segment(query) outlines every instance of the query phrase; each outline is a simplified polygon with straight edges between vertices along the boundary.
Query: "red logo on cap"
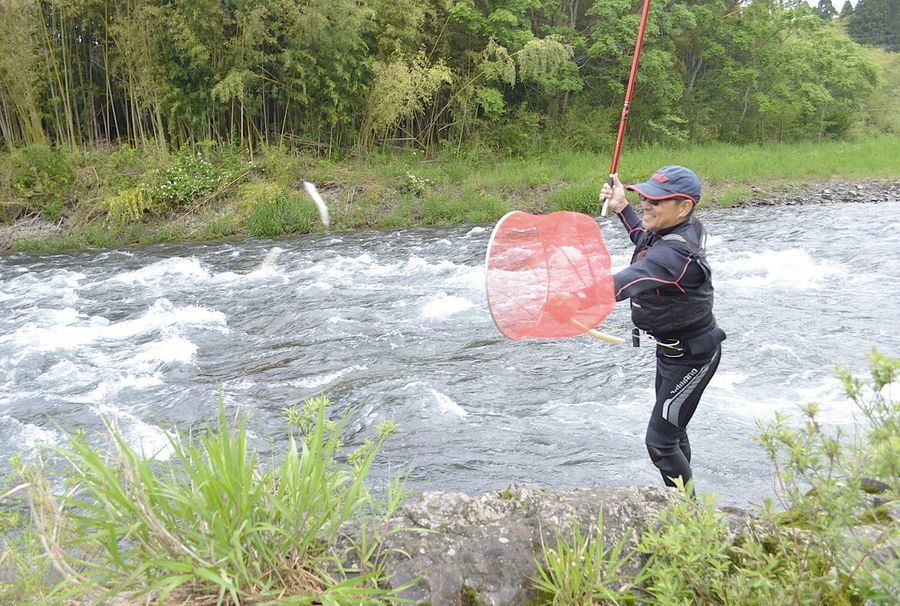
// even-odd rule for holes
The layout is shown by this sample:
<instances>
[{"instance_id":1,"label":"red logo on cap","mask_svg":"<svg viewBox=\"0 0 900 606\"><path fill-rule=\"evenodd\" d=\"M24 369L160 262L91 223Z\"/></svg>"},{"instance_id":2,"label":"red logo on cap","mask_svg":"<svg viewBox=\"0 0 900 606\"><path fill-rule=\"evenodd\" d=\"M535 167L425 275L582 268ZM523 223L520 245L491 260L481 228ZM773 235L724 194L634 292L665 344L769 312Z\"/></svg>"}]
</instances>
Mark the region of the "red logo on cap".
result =
<instances>
[{"instance_id":1,"label":"red logo on cap","mask_svg":"<svg viewBox=\"0 0 900 606\"><path fill-rule=\"evenodd\" d=\"M667 176L661 173L656 173L652 175L651 179L652 179L661 183L666 183L668 180Z\"/></svg>"}]
</instances>

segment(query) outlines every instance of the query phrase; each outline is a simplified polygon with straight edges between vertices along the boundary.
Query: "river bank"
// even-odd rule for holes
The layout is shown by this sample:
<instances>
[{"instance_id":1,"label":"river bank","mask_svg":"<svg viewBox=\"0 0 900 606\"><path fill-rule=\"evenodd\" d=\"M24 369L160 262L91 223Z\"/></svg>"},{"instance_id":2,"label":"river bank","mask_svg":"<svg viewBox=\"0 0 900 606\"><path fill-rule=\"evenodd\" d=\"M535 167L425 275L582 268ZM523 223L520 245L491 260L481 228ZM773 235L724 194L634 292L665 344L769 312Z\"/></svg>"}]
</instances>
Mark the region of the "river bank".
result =
<instances>
[{"instance_id":1,"label":"river bank","mask_svg":"<svg viewBox=\"0 0 900 606\"><path fill-rule=\"evenodd\" d=\"M788 183L766 188L759 186L747 186L746 191L741 197L724 203L709 195L710 201L705 202L706 206L726 206L735 208L756 207L789 206L807 204L838 204L847 202L878 203L900 198L900 179L866 179L862 180L837 180L811 184ZM0 225L0 251L40 248L42 242L49 248L71 248L63 244L78 229L72 222L65 219L50 220L40 215L32 215L18 219L9 225ZM58 247L54 246L54 241L63 245ZM25 242L25 247L16 245ZM531 195L539 195L538 191Z\"/></svg>"},{"instance_id":2,"label":"river bank","mask_svg":"<svg viewBox=\"0 0 900 606\"><path fill-rule=\"evenodd\" d=\"M40 144L0 154L0 250L40 251L100 248L182 241L200 241L324 232L326 228L303 185L314 182L329 207L332 231L491 224L511 210L541 213L565 210L597 214L597 193L607 177L608 156L561 147L530 155L499 157L486 148L430 157L412 151L378 155L324 158L281 147L265 147L251 152L230 147L200 146L175 151L118 147L66 150ZM900 161L900 138L884 135L851 141L806 142L752 146L713 144L688 147L630 149L618 169L623 182L641 181L663 164L681 164L693 168L703 180L703 208L859 201L874 202L897 197Z\"/></svg>"}]
</instances>

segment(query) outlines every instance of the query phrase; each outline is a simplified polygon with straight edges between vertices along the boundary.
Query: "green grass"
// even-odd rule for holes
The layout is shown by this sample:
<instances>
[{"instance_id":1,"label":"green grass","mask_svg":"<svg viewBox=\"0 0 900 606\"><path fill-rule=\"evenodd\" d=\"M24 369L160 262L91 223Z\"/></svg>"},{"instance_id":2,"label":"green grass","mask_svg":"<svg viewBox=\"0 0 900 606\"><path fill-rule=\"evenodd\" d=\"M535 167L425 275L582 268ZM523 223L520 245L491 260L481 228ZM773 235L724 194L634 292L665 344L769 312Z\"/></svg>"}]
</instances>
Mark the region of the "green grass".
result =
<instances>
[{"instance_id":1,"label":"green grass","mask_svg":"<svg viewBox=\"0 0 900 606\"><path fill-rule=\"evenodd\" d=\"M553 149L525 157L500 157L473 147L458 155L445 154L425 159L421 154L399 153L346 158L342 161L320 159L276 147L261 149L252 159L236 157L233 149L207 150L208 163L186 162L184 155L125 149L72 152L68 160L76 177L64 209L51 208L74 225L60 235L15 240L14 250L47 250L90 247L115 247L138 243L248 236L277 236L323 229L301 186L302 179L317 182L331 210L332 230L491 223L512 209L538 213L569 209L596 215L599 187L608 177L610 153L597 154L562 148L557 143ZM676 147L624 147L617 172L625 183L646 179L658 166L681 163L695 170L704 182L703 204L728 207L750 197L753 192L834 180L893 179L900 177L900 135L874 135L851 140L759 145L712 144ZM15 180L17 157L0 153L0 190L8 222L38 195L21 191L21 183ZM150 199L136 205L131 195L139 187L150 194ZM55 199L46 184L55 182L49 177L41 182L41 195ZM172 187L162 182L160 175L176 175ZM193 202L184 196L195 190L204 194Z\"/></svg>"},{"instance_id":2,"label":"green grass","mask_svg":"<svg viewBox=\"0 0 900 606\"><path fill-rule=\"evenodd\" d=\"M34 527L26 529L17 545L4 550L3 559L22 571L29 564L51 561L64 579L57 584L43 583L31 577L20 578L9 591L25 592L21 603L63 604L68 598L89 599L97 604L118 596L139 596L162 603L276 603L285 605L328 604L383 604L394 594L381 588L376 511L390 516L400 504L398 485L394 483L386 505L374 502L365 485L366 475L384 439L396 428L389 423L379 427L379 437L360 446L339 464L343 421L333 423L326 418L327 400L320 397L287 412L300 437L291 436L280 460L264 465L248 445L246 418L227 419L221 403L216 425L194 434L167 433L170 460L162 462L129 446L113 421L106 421L108 448L93 447L82 434L70 436L69 444L53 452L64 464L67 489L60 493L41 463L19 467L31 507ZM345 523L353 520L361 530L356 537L344 537ZM45 547L46 557L34 555L35 533ZM344 541L349 541L351 552L344 551ZM0 597L9 589L0 584Z\"/></svg>"}]
</instances>

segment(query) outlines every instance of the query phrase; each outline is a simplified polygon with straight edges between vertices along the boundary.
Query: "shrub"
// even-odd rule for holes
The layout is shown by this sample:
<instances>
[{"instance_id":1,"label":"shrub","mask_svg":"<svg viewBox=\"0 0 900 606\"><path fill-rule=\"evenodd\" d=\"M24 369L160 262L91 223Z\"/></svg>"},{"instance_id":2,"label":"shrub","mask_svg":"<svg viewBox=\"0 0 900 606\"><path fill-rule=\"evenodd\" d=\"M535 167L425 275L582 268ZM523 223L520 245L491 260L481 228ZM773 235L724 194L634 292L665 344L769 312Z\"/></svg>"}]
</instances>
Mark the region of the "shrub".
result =
<instances>
[{"instance_id":1,"label":"shrub","mask_svg":"<svg viewBox=\"0 0 900 606\"><path fill-rule=\"evenodd\" d=\"M12 185L19 198L25 202L26 212L39 212L49 219L53 220L58 219L64 206L70 201L66 195L70 190L75 178L75 173L65 152L43 143L37 143L15 151L12 157Z\"/></svg>"},{"instance_id":2,"label":"shrub","mask_svg":"<svg viewBox=\"0 0 900 606\"><path fill-rule=\"evenodd\" d=\"M184 148L175 155L171 166L156 173L150 191L150 195L154 202L170 207L186 206L212 193L228 180L230 172L213 164L204 152L192 152L189 148Z\"/></svg>"},{"instance_id":3,"label":"shrub","mask_svg":"<svg viewBox=\"0 0 900 606\"><path fill-rule=\"evenodd\" d=\"M417 176L409 172L407 172L403 183L400 188L403 193L418 196L422 196L430 187L434 185L434 181L427 178Z\"/></svg>"},{"instance_id":4,"label":"shrub","mask_svg":"<svg viewBox=\"0 0 900 606\"><path fill-rule=\"evenodd\" d=\"M100 205L106 208L107 214L105 221L105 225L121 226L141 220L145 212L155 207L152 198L146 187L138 186L117 193L103 200Z\"/></svg>"}]
</instances>

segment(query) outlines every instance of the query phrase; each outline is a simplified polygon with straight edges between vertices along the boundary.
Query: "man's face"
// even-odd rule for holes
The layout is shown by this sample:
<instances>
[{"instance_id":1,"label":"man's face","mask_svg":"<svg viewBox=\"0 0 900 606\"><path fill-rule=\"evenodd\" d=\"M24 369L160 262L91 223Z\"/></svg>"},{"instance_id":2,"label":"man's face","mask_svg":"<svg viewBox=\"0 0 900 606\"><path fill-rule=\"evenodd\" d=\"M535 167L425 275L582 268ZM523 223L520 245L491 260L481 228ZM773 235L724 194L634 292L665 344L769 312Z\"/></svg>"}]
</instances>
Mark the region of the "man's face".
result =
<instances>
[{"instance_id":1,"label":"man's face","mask_svg":"<svg viewBox=\"0 0 900 606\"><path fill-rule=\"evenodd\" d=\"M670 199L657 202L653 204L645 198L641 196L641 205L643 213L643 224L645 228L655 233L676 225L684 221L690 212L692 204L689 200L683 199Z\"/></svg>"}]
</instances>

